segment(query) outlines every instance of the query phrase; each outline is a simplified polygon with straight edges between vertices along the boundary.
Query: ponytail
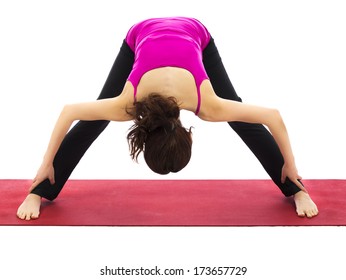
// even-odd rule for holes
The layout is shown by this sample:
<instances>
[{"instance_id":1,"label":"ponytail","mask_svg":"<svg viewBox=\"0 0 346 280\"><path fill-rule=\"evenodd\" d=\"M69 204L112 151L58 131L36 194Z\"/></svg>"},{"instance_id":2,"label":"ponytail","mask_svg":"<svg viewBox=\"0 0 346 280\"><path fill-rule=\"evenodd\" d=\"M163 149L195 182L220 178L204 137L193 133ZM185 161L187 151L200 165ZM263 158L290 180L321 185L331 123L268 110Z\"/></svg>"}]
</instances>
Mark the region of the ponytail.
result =
<instances>
[{"instance_id":1,"label":"ponytail","mask_svg":"<svg viewBox=\"0 0 346 280\"><path fill-rule=\"evenodd\" d=\"M127 138L130 150L130 155L134 161L138 161L138 156L143 151L145 159L150 168L155 172L162 174L166 174L170 172L176 172L183 168L189 160L191 155L191 147L192 143L191 134L191 129L187 130L183 127L179 119L180 113L180 109L175 98L171 97L166 98L158 94L152 93L147 97L140 101L136 101L133 108L128 112L134 119L134 124L130 129ZM188 160L181 158L186 156L187 149Z\"/></svg>"}]
</instances>

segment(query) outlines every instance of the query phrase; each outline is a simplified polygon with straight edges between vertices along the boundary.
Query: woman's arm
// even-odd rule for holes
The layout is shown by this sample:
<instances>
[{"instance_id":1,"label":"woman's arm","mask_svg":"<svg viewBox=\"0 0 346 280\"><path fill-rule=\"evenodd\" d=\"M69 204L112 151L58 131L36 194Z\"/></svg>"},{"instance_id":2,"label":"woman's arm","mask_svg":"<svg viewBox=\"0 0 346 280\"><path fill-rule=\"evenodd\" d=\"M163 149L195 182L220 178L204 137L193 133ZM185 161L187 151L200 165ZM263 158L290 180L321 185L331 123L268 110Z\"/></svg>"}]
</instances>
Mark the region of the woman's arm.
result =
<instances>
[{"instance_id":1,"label":"woman's arm","mask_svg":"<svg viewBox=\"0 0 346 280\"><path fill-rule=\"evenodd\" d=\"M296 183L301 189L305 191L305 189L299 181L301 178L297 172L294 157L286 127L282 118L278 110L274 109L251 105L229 100L227 100L220 98L214 94L206 94L203 98L203 103L200 114L200 118L209 121L217 122L224 121L238 121L252 123L259 123L265 125L270 131L278 145L284 159L284 163L281 180L284 181L287 177Z\"/></svg>"},{"instance_id":2,"label":"woman's arm","mask_svg":"<svg viewBox=\"0 0 346 280\"><path fill-rule=\"evenodd\" d=\"M246 104L239 102L218 98L214 105L215 107L213 111L214 112L207 116L201 116L202 119L215 122L229 121L238 121L250 123L259 123L265 125L269 130L272 134L276 141L284 158L287 163L294 161L293 155L286 127L281 116L279 111L276 109L268 108Z\"/></svg>"},{"instance_id":3,"label":"woman's arm","mask_svg":"<svg viewBox=\"0 0 346 280\"><path fill-rule=\"evenodd\" d=\"M121 121L126 121L132 119L126 112L127 101L121 96L108 99L104 99L91 102L73 104L65 105L61 112L55 125L43 160L47 163L52 163L56 153L63 139L74 121L78 120L91 121L98 120Z\"/></svg>"},{"instance_id":4,"label":"woman's arm","mask_svg":"<svg viewBox=\"0 0 346 280\"><path fill-rule=\"evenodd\" d=\"M29 190L30 191L36 187L41 182L45 179L48 178L53 185L54 183L54 175L53 160L64 138L74 121L79 120L91 121L96 120L125 121L130 120L131 116L126 113L126 107L129 103L125 95L120 95L120 96L113 98L99 100L90 102L66 105L62 110L57 120L53 130L41 165L37 173Z\"/></svg>"}]
</instances>

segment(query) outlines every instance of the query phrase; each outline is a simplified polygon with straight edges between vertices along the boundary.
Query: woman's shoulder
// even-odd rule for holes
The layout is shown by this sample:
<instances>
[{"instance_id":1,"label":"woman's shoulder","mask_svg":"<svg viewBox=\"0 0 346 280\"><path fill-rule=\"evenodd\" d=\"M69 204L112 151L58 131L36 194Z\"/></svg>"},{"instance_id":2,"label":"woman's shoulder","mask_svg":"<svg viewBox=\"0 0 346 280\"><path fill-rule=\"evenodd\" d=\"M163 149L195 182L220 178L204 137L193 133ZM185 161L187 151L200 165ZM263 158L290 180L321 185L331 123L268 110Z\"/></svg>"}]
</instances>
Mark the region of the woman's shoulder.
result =
<instances>
[{"instance_id":1,"label":"woman's shoulder","mask_svg":"<svg viewBox=\"0 0 346 280\"><path fill-rule=\"evenodd\" d=\"M134 101L134 87L130 81L127 81L125 84L123 89L121 93L121 94L117 97L123 101L121 102L129 103L133 103Z\"/></svg>"},{"instance_id":2,"label":"woman's shoulder","mask_svg":"<svg viewBox=\"0 0 346 280\"><path fill-rule=\"evenodd\" d=\"M201 103L200 110L198 116L202 119L209 119L210 115L214 114L215 113L215 109L218 104L218 102L220 99L216 94L209 79L206 79L201 83L200 88L200 93Z\"/></svg>"}]
</instances>

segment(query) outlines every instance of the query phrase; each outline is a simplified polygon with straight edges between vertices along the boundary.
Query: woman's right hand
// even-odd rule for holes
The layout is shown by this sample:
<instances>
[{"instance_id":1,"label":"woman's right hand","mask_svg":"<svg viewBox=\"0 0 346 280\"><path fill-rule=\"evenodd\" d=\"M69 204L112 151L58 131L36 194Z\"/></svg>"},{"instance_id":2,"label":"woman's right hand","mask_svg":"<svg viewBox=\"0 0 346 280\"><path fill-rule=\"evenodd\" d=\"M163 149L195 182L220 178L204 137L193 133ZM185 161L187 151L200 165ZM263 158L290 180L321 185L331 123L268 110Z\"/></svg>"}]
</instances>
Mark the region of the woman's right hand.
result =
<instances>
[{"instance_id":1,"label":"woman's right hand","mask_svg":"<svg viewBox=\"0 0 346 280\"><path fill-rule=\"evenodd\" d=\"M42 164L37 173L35 177L32 182L32 184L29 189L29 193L30 192L35 188L38 187L36 186L45 180L45 179L49 179L50 183L53 185L55 182L54 169L53 164L49 164L43 163Z\"/></svg>"}]
</instances>

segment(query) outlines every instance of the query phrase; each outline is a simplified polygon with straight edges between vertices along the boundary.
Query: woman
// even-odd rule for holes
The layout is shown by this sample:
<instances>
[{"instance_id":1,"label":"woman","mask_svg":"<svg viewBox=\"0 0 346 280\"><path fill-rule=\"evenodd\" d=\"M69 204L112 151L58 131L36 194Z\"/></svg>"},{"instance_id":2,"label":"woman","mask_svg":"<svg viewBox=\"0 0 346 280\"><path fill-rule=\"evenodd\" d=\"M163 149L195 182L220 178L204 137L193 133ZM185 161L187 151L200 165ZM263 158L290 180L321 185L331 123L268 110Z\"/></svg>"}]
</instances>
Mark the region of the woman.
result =
<instances>
[{"instance_id":1,"label":"woman","mask_svg":"<svg viewBox=\"0 0 346 280\"><path fill-rule=\"evenodd\" d=\"M149 167L155 172L162 174L177 172L186 166L190 159L192 142L191 131L182 127L179 117L180 110L185 109L193 112L201 119L214 122L227 122L245 142L259 160L272 179L286 197L293 196L298 215L310 217L317 215L318 210L301 182L298 174L285 125L278 110L243 104L237 95L227 75L213 39L206 28L197 19L179 17L149 19L136 24L129 30L100 95L97 101L86 103L68 105L64 107L55 126L43 161L29 190L29 194L19 208L17 214L18 218L28 220L38 218L42 197L51 200L56 198L73 170L88 148L106 127L110 121L123 121L134 120L134 124L128 135L131 157L136 160L141 151ZM80 121L68 132L69 128L75 120Z\"/></svg>"}]
</instances>

